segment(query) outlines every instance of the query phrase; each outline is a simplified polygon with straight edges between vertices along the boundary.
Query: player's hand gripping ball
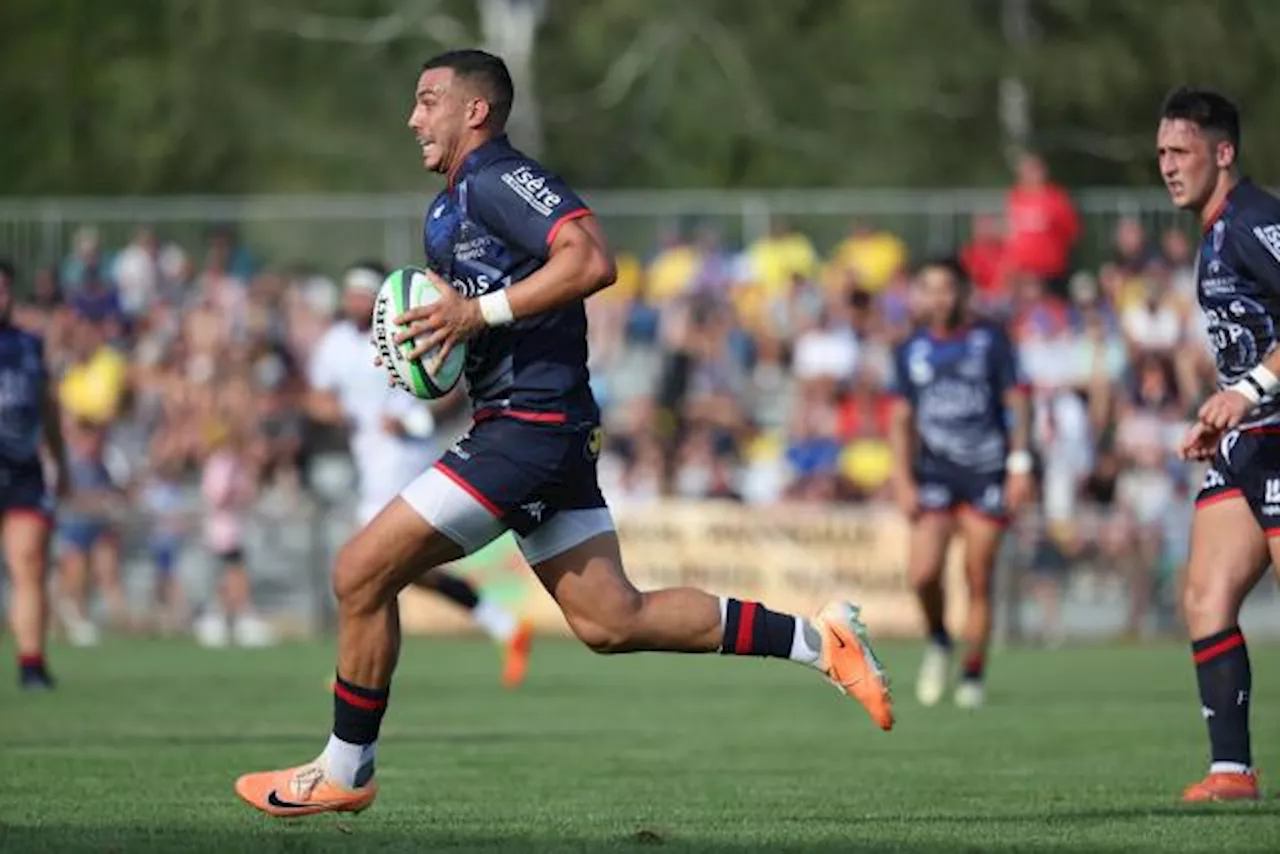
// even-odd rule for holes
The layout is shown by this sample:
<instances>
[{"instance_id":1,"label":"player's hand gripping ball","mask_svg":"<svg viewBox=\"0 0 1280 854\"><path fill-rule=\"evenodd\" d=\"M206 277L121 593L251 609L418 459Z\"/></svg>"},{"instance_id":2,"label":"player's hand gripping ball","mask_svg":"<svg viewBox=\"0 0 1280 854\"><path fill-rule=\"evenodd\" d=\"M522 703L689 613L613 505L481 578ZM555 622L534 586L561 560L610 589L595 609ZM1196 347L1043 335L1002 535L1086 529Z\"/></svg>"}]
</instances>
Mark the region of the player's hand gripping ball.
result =
<instances>
[{"instance_id":1,"label":"player's hand gripping ball","mask_svg":"<svg viewBox=\"0 0 1280 854\"><path fill-rule=\"evenodd\" d=\"M466 340L445 340L430 332L438 327L425 325L437 314L430 307L453 303L465 303L450 286L433 274L420 268L406 267L394 271L384 281L376 298L372 326L372 342L376 350L376 362L388 370L392 382L422 399L435 399L445 395L454 388L462 374L466 357Z\"/></svg>"}]
</instances>

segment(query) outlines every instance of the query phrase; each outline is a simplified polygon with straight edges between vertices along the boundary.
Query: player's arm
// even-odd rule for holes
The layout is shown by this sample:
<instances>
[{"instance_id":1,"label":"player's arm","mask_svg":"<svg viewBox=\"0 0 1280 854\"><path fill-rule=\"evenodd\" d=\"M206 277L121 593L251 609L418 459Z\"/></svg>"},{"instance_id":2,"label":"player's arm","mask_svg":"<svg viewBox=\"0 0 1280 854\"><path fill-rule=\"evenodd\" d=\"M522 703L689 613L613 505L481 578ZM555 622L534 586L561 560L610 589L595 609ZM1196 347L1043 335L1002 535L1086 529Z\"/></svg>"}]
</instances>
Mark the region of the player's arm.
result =
<instances>
[{"instance_id":1,"label":"player's arm","mask_svg":"<svg viewBox=\"0 0 1280 854\"><path fill-rule=\"evenodd\" d=\"M46 374L43 382L42 409L42 442L46 452L54 463L57 495L64 498L70 495L71 487L65 440L62 430L62 414L57 395L57 387Z\"/></svg>"},{"instance_id":2,"label":"player's arm","mask_svg":"<svg viewBox=\"0 0 1280 854\"><path fill-rule=\"evenodd\" d=\"M471 213L510 246L544 262L527 277L472 300L461 300L447 287L439 301L407 312L395 321L413 326L396 337L399 342L419 338L409 358L418 358L440 345L437 361L443 361L454 344L471 337L487 327L506 326L522 318L536 315L580 301L614 283L617 269L600 225L590 210L561 180L527 164L501 172L496 168L477 175L470 195Z\"/></svg>"},{"instance_id":3,"label":"player's arm","mask_svg":"<svg viewBox=\"0 0 1280 854\"><path fill-rule=\"evenodd\" d=\"M347 419L343 411L338 395L328 390L312 388L307 391L304 397L304 410L309 418L317 422L341 427L347 425Z\"/></svg>"},{"instance_id":4,"label":"player's arm","mask_svg":"<svg viewBox=\"0 0 1280 854\"><path fill-rule=\"evenodd\" d=\"M1022 371L1016 349L1004 329L997 329L992 353L995 360L996 382L1001 394L1008 420L1008 444L1006 501L1012 510L1030 500L1033 490L1032 476L1034 464L1030 446L1032 409L1029 385Z\"/></svg>"},{"instance_id":5,"label":"player's arm","mask_svg":"<svg viewBox=\"0 0 1280 854\"><path fill-rule=\"evenodd\" d=\"M917 439L915 425L915 405L911 386L906 376L904 350L901 345L895 352L893 366L894 377L890 384L890 391L893 397L888 434L888 441L893 462L893 479L895 498L903 513L912 518L918 510L917 486L914 475L914 458Z\"/></svg>"}]
</instances>

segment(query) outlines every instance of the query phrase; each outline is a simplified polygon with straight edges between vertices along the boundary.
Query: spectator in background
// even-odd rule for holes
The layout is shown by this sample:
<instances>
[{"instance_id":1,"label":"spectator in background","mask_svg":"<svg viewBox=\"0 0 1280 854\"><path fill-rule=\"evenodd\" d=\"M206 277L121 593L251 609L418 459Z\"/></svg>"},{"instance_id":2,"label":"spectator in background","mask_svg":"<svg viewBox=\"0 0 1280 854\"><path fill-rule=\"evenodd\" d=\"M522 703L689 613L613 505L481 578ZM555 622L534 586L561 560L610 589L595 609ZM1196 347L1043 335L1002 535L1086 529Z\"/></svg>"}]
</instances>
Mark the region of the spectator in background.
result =
<instances>
[{"instance_id":1,"label":"spectator in background","mask_svg":"<svg viewBox=\"0 0 1280 854\"><path fill-rule=\"evenodd\" d=\"M208 449L201 480L201 491L206 504L205 527L206 545L222 568L215 598L195 624L196 640L204 646L221 647L233 640L240 646L253 647L270 645L275 639L271 627L257 615L252 599L251 582L245 554L245 530L248 510L256 494L259 464L244 428L239 425L215 421L206 423Z\"/></svg>"},{"instance_id":2,"label":"spectator in background","mask_svg":"<svg viewBox=\"0 0 1280 854\"><path fill-rule=\"evenodd\" d=\"M973 217L971 239L960 251L960 262L975 286L974 300L977 307L988 309L1005 307L1010 299L1005 270L1006 244L1000 219L993 214L981 213Z\"/></svg>"},{"instance_id":3,"label":"spectator in background","mask_svg":"<svg viewBox=\"0 0 1280 854\"><path fill-rule=\"evenodd\" d=\"M1173 366L1165 354L1145 353L1137 358L1127 400L1123 400L1118 415L1116 448L1123 466L1116 483L1116 495L1123 535L1116 535L1129 545L1120 552L1122 570L1128 583L1129 606L1125 634L1135 639L1141 636L1146 615L1153 603L1155 573L1163 544L1165 522L1179 496L1172 474L1173 449L1185 426Z\"/></svg>"},{"instance_id":4,"label":"spectator in background","mask_svg":"<svg viewBox=\"0 0 1280 854\"><path fill-rule=\"evenodd\" d=\"M1171 288L1175 296L1186 305L1190 313L1196 314L1197 299L1193 250L1185 231L1174 226L1164 231L1161 238L1162 256L1170 271Z\"/></svg>"},{"instance_id":5,"label":"spectator in background","mask_svg":"<svg viewBox=\"0 0 1280 854\"><path fill-rule=\"evenodd\" d=\"M81 271L80 287L73 293L70 301L73 312L80 318L99 327L109 342L120 342L128 327L128 318L115 288L104 276L98 266L88 266Z\"/></svg>"},{"instance_id":6,"label":"spectator in background","mask_svg":"<svg viewBox=\"0 0 1280 854\"><path fill-rule=\"evenodd\" d=\"M1072 252L1080 233L1080 224L1074 205L1064 189L1050 181L1044 161L1037 154L1025 153L1017 159L1015 184L1006 198L1006 225L1007 229L1006 264L1011 272L1037 277L1047 284L1049 292L1061 297L1065 296Z\"/></svg>"},{"instance_id":7,"label":"spectator in background","mask_svg":"<svg viewBox=\"0 0 1280 854\"><path fill-rule=\"evenodd\" d=\"M828 269L828 286L836 283L843 284L851 281L854 287L876 295L885 290L892 280L907 267L907 247L901 239L887 230L875 227L862 221L855 221L848 236L837 245L833 251Z\"/></svg>"},{"instance_id":8,"label":"spectator in background","mask_svg":"<svg viewBox=\"0 0 1280 854\"><path fill-rule=\"evenodd\" d=\"M121 411L128 388L128 364L124 355L106 343L103 327L79 316L74 320L70 340L69 362L63 373L59 388L60 403L68 416L99 425L108 425L114 422Z\"/></svg>"},{"instance_id":9,"label":"spectator in background","mask_svg":"<svg viewBox=\"0 0 1280 854\"><path fill-rule=\"evenodd\" d=\"M69 419L66 428L68 470L73 489L72 498L58 509L57 532L59 546L59 595L56 601L57 612L71 642L80 646L97 645L99 638L98 627L92 619L89 596L90 577L94 580L107 606L109 625L118 631L130 628L129 610L120 574L120 542L116 519L126 503L127 475L119 465L113 474L107 461L107 429L99 424Z\"/></svg>"},{"instance_id":10,"label":"spectator in background","mask_svg":"<svg viewBox=\"0 0 1280 854\"><path fill-rule=\"evenodd\" d=\"M769 233L749 246L747 251L755 281L770 299L775 299L789 291L793 281L797 278L812 280L818 272L818 256L808 237L796 230L787 219L777 218L771 222Z\"/></svg>"},{"instance_id":11,"label":"spectator in background","mask_svg":"<svg viewBox=\"0 0 1280 854\"><path fill-rule=\"evenodd\" d=\"M83 226L76 230L72 240L72 252L63 262L59 279L67 295L72 295L80 289L87 270L96 268L102 275L110 277L106 271L110 271L110 259L105 257L102 252L99 232L95 227Z\"/></svg>"},{"instance_id":12,"label":"spectator in background","mask_svg":"<svg viewBox=\"0 0 1280 854\"><path fill-rule=\"evenodd\" d=\"M684 294L689 287L699 267L698 251L679 228L672 228L663 233L658 251L649 263L646 272L646 294L649 300L656 304L667 303Z\"/></svg>"}]
</instances>

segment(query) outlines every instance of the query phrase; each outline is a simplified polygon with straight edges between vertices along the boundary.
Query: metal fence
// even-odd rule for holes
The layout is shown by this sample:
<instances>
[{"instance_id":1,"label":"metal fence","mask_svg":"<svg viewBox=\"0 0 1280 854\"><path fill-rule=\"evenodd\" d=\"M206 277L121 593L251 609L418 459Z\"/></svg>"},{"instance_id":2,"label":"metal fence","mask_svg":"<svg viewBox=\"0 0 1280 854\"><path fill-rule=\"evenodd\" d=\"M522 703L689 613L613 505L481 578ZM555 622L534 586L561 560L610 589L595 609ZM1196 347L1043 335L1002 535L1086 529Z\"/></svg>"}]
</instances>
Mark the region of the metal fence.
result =
<instances>
[{"instance_id":1,"label":"metal fence","mask_svg":"<svg viewBox=\"0 0 1280 854\"><path fill-rule=\"evenodd\" d=\"M353 507L308 496L299 501L268 497L261 502L248 527L244 554L254 580L256 602L284 634L291 636L319 636L332 630L334 613L329 581L331 564L341 544L354 531ZM1106 640L1124 635L1128 610L1129 580L1124 571L1105 558L1093 554L1067 563L1051 575L1061 594L1061 640ZM1020 529L1008 538L996 576L996 638L1003 643L1041 642L1043 618L1035 584L1045 577L1037 574L1034 552L1040 533L1033 513L1021 519ZM122 541L124 581L136 614L145 614L156 576L146 543L152 522L142 512L130 510L118 528ZM1146 637L1182 638L1177 606L1182 568L1176 556L1167 555L1151 570L1154 577L1151 600L1146 607L1145 632ZM177 572L191 605L197 610L212 599L220 564L202 547L198 523L182 549ZM1255 637L1280 638L1280 585L1270 573L1246 603L1241 623Z\"/></svg>"},{"instance_id":2,"label":"metal fence","mask_svg":"<svg viewBox=\"0 0 1280 854\"><path fill-rule=\"evenodd\" d=\"M66 255L73 234L80 226L97 226L107 249L123 246L137 227L147 225L191 250L197 249L212 224L234 224L253 253L268 262L332 272L359 256L379 255L394 264L411 263L421 255L421 215L431 197L430 191L412 195L282 196L0 200L0 256L12 258L24 269L54 263ZM743 245L767 233L775 220L785 218L806 232L824 252L846 234L853 219L865 220L901 235L916 253L950 251L967 239L974 214L1002 210L1003 190L976 190L610 191L586 194L618 249L644 255L654 249L660 235L674 226L701 223L716 225L729 245ZM1115 222L1122 216L1138 216L1153 232L1174 224L1191 230L1193 222L1172 209L1163 190L1083 189L1073 194L1087 228L1079 249L1080 263L1094 263L1110 251Z\"/></svg>"}]
</instances>

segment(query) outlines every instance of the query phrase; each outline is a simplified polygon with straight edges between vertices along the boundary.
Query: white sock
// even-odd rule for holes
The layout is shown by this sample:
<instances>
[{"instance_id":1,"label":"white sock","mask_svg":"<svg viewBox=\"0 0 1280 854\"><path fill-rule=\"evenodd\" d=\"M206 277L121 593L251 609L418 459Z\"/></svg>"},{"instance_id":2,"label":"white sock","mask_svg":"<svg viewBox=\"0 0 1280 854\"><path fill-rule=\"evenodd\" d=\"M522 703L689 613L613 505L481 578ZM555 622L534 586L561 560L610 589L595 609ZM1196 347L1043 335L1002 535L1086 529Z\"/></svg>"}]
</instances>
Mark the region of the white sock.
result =
<instances>
[{"instance_id":1,"label":"white sock","mask_svg":"<svg viewBox=\"0 0 1280 854\"><path fill-rule=\"evenodd\" d=\"M820 658L821 637L805 617L795 616L795 630L789 656L790 660L812 666L817 666Z\"/></svg>"},{"instance_id":2,"label":"white sock","mask_svg":"<svg viewBox=\"0 0 1280 854\"><path fill-rule=\"evenodd\" d=\"M485 599L481 598L471 612L474 620L483 628L490 637L497 641L506 643L514 634L517 626L517 621L514 615L508 610Z\"/></svg>"},{"instance_id":3,"label":"white sock","mask_svg":"<svg viewBox=\"0 0 1280 854\"><path fill-rule=\"evenodd\" d=\"M376 754L376 742L364 745L348 743L332 733L321 757L327 776L339 784L347 788L356 788L361 769L372 768Z\"/></svg>"},{"instance_id":4,"label":"white sock","mask_svg":"<svg viewBox=\"0 0 1280 854\"><path fill-rule=\"evenodd\" d=\"M722 637L721 652L724 648L723 634L727 622L727 614L728 598L724 596L719 596L718 600L720 616L720 624L722 631Z\"/></svg>"},{"instance_id":5,"label":"white sock","mask_svg":"<svg viewBox=\"0 0 1280 854\"><path fill-rule=\"evenodd\" d=\"M1252 773L1252 769L1245 764L1233 762L1222 762L1216 761L1211 763L1209 771L1210 774L1228 773L1233 774L1248 774Z\"/></svg>"}]
</instances>

